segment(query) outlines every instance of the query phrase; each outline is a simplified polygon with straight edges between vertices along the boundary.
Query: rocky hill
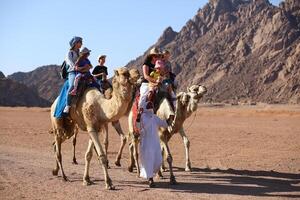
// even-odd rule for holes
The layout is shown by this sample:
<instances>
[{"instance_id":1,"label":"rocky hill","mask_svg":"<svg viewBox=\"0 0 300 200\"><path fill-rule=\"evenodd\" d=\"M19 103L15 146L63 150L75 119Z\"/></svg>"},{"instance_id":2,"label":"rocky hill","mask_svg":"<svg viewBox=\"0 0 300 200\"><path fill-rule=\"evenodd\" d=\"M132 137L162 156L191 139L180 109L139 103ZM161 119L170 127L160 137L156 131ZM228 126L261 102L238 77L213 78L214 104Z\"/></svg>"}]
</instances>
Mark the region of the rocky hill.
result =
<instances>
[{"instance_id":1,"label":"rocky hill","mask_svg":"<svg viewBox=\"0 0 300 200\"><path fill-rule=\"evenodd\" d=\"M50 105L50 102L42 98L33 90L22 84L7 78L5 76L1 76L0 79L0 106L26 106L30 107L35 106L42 107L46 107ZM2 75L3 75L1 71L0 73Z\"/></svg>"},{"instance_id":2,"label":"rocky hill","mask_svg":"<svg viewBox=\"0 0 300 200\"><path fill-rule=\"evenodd\" d=\"M34 91L36 91L39 96L44 99L50 102L53 102L58 95L61 87L63 83L63 80L61 79L59 74L60 70L60 66L56 65L50 65L46 66L43 66L36 69L30 72L18 72L8 76L8 78L9 78L25 85Z\"/></svg>"},{"instance_id":3,"label":"rocky hill","mask_svg":"<svg viewBox=\"0 0 300 200\"><path fill-rule=\"evenodd\" d=\"M179 90L184 90L189 84L202 84L208 87L208 93L204 100L215 102L245 102L250 101L272 103L300 103L300 0L286 0L277 7L270 4L268 0L210 0L178 33L173 31L171 27L167 28L154 46L170 50L172 54L172 70L176 73L179 84ZM143 55L128 63L126 67L136 67L141 68L145 56L152 47L150 47Z\"/></svg>"},{"instance_id":4,"label":"rocky hill","mask_svg":"<svg viewBox=\"0 0 300 200\"><path fill-rule=\"evenodd\" d=\"M277 7L270 4L268 0L210 0L207 4L197 12L195 16L177 33L170 26L163 32L161 36L144 54L129 62L126 66L130 68L135 67L141 69L145 56L153 46L170 50L171 54L172 69L179 84L179 90L184 90L189 84L202 84L208 87L208 92L203 100L207 102L221 102L230 103L245 102L286 103L300 103L300 0L286 0ZM60 67L56 65L47 65L27 73L19 72L7 77L18 82L30 90L32 95L36 94L49 102L53 102L57 96L63 83L59 76ZM20 102L23 98L15 94ZM3 90L1 90L1 99L3 96ZM16 93L16 86L12 86Z\"/></svg>"}]
</instances>

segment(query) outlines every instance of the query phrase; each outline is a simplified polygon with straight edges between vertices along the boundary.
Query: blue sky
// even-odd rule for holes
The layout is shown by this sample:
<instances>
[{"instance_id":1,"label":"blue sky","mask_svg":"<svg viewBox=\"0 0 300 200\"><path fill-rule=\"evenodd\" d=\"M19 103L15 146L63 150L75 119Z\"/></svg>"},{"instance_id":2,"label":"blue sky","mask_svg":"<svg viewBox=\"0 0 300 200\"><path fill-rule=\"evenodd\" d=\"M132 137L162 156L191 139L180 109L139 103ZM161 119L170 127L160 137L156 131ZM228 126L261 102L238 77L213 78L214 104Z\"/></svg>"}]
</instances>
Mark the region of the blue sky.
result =
<instances>
[{"instance_id":1,"label":"blue sky","mask_svg":"<svg viewBox=\"0 0 300 200\"><path fill-rule=\"evenodd\" d=\"M76 35L83 37L85 46L92 50L90 58L93 65L96 66L96 57L100 54L104 54L108 55L106 64L109 69L109 76L111 76L113 69L125 65L131 60L144 53L149 46L155 43L165 29L170 26L176 31L180 31L187 21L195 15L198 9L203 7L209 0L111 0L107 1L101 0L88 0L84 1L72 0L0 0L0 71L7 75L20 71L25 72L31 71L40 66L51 64L61 64L69 48L68 43L71 38ZM278 5L281 0L270 0L274 5Z\"/></svg>"}]
</instances>

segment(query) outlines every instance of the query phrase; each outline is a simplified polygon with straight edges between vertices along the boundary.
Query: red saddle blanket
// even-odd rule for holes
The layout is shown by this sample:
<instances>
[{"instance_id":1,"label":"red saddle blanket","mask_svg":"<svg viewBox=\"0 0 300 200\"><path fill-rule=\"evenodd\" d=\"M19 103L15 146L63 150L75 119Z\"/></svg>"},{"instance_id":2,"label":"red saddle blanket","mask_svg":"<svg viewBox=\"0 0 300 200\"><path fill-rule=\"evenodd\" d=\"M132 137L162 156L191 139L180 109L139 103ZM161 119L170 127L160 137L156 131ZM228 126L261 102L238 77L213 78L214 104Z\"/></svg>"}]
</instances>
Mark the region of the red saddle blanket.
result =
<instances>
[{"instance_id":1,"label":"red saddle blanket","mask_svg":"<svg viewBox=\"0 0 300 200\"><path fill-rule=\"evenodd\" d=\"M132 108L133 117L132 121L133 119L133 130L135 135L139 135L140 134L140 130L137 126L137 119L139 112L138 105L140 97L140 94L138 93L135 98Z\"/></svg>"}]
</instances>

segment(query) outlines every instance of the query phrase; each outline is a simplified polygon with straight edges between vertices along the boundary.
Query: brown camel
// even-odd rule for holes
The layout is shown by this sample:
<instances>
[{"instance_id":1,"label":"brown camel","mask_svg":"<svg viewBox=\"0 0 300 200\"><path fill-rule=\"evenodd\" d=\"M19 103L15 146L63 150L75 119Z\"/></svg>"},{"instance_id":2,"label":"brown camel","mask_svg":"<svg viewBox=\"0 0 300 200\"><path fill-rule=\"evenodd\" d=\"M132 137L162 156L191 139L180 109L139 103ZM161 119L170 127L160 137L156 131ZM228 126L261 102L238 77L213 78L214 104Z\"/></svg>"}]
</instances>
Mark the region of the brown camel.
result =
<instances>
[{"instance_id":1,"label":"brown camel","mask_svg":"<svg viewBox=\"0 0 300 200\"><path fill-rule=\"evenodd\" d=\"M119 120L116 121L110 122L120 137L121 141L121 142L118 153L115 160L115 165L117 166L121 166L121 162L120 162L122 155L122 153L127 141L127 138L123 131L119 121ZM141 84L143 79L141 77L136 81L138 82L134 85L132 99L130 106L129 105L125 115L128 115L134 102L135 98L134 99L137 90L138 90ZM109 145L108 136L108 124L105 124L103 127L103 135L104 137L103 142L105 149L105 153L107 156L108 148L108 143ZM76 146L77 136L78 131L77 130L73 136L73 164L77 164L77 161L75 151ZM105 89L104 95L106 99L110 99L112 96L112 89L111 87L107 87L109 88ZM109 169L109 164L108 167Z\"/></svg>"},{"instance_id":2,"label":"brown camel","mask_svg":"<svg viewBox=\"0 0 300 200\"><path fill-rule=\"evenodd\" d=\"M186 150L186 171L191 170L191 165L189 155L189 141L183 129L183 123L192 113L196 111L200 99L207 91L206 87L199 85L193 85L187 89L187 92L182 92L177 95L176 108L175 113L175 117L172 123L170 130L164 128L160 128L159 133L161 144L162 152L167 161L169 165L170 173L170 184L176 184L176 180L173 173L172 164L172 156L169 148L168 143L170 139L176 132L180 132L184 142ZM132 112L128 116L129 128L129 136L131 139L131 144L129 145L130 153L130 164L128 169L132 173L134 165L137 167L137 171L138 177L140 172L138 158L138 137L135 137L133 133L133 125ZM166 120L174 113L171 105L165 97L161 102L158 109L156 114L162 119Z\"/></svg>"},{"instance_id":3,"label":"brown camel","mask_svg":"<svg viewBox=\"0 0 300 200\"><path fill-rule=\"evenodd\" d=\"M75 126L77 125L82 130L88 132L90 138L87 151L85 157L85 162L86 160L83 183L88 186L91 182L89 176L89 167L93 152L94 146L104 172L106 188L109 189L114 189L114 187L107 171L107 158L98 137L99 132L107 123L119 120L126 112L132 101L132 94L134 86L139 76L138 70L134 69L129 71L127 68L121 68L115 71L115 75L112 82L113 90L111 99L107 99L96 89L87 89L82 97L77 103L76 107L72 106L70 113L70 117L61 119L53 117L54 110L56 105L56 100L51 107L51 112L52 130L54 134L55 140L54 150L56 154L56 167L53 171L54 176L58 174L59 168L61 169L64 180L68 180L67 179L62 166L61 145L64 140L75 134L76 130Z\"/></svg>"}]
</instances>

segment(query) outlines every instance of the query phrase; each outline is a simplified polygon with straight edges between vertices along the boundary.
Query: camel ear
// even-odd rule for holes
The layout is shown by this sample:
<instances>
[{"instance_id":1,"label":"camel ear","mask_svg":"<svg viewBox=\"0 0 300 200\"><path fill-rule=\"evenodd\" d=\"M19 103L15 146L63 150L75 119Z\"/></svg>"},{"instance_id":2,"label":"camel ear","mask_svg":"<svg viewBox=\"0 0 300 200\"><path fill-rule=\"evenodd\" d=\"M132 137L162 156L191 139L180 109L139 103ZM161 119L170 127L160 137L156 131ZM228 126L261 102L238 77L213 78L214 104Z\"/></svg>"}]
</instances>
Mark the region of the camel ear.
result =
<instances>
[{"instance_id":1,"label":"camel ear","mask_svg":"<svg viewBox=\"0 0 300 200\"><path fill-rule=\"evenodd\" d=\"M189 87L187 87L187 92L191 92Z\"/></svg>"},{"instance_id":2,"label":"camel ear","mask_svg":"<svg viewBox=\"0 0 300 200\"><path fill-rule=\"evenodd\" d=\"M181 98L184 93L182 92L181 92L177 94L176 97L177 100Z\"/></svg>"},{"instance_id":3,"label":"camel ear","mask_svg":"<svg viewBox=\"0 0 300 200\"><path fill-rule=\"evenodd\" d=\"M118 70L114 70L114 72L115 76L119 76L119 74Z\"/></svg>"},{"instance_id":4,"label":"camel ear","mask_svg":"<svg viewBox=\"0 0 300 200\"><path fill-rule=\"evenodd\" d=\"M138 70L134 68L132 70L131 68L129 72L130 76L130 82L133 84L137 83L138 79L140 78L140 74Z\"/></svg>"}]
</instances>

